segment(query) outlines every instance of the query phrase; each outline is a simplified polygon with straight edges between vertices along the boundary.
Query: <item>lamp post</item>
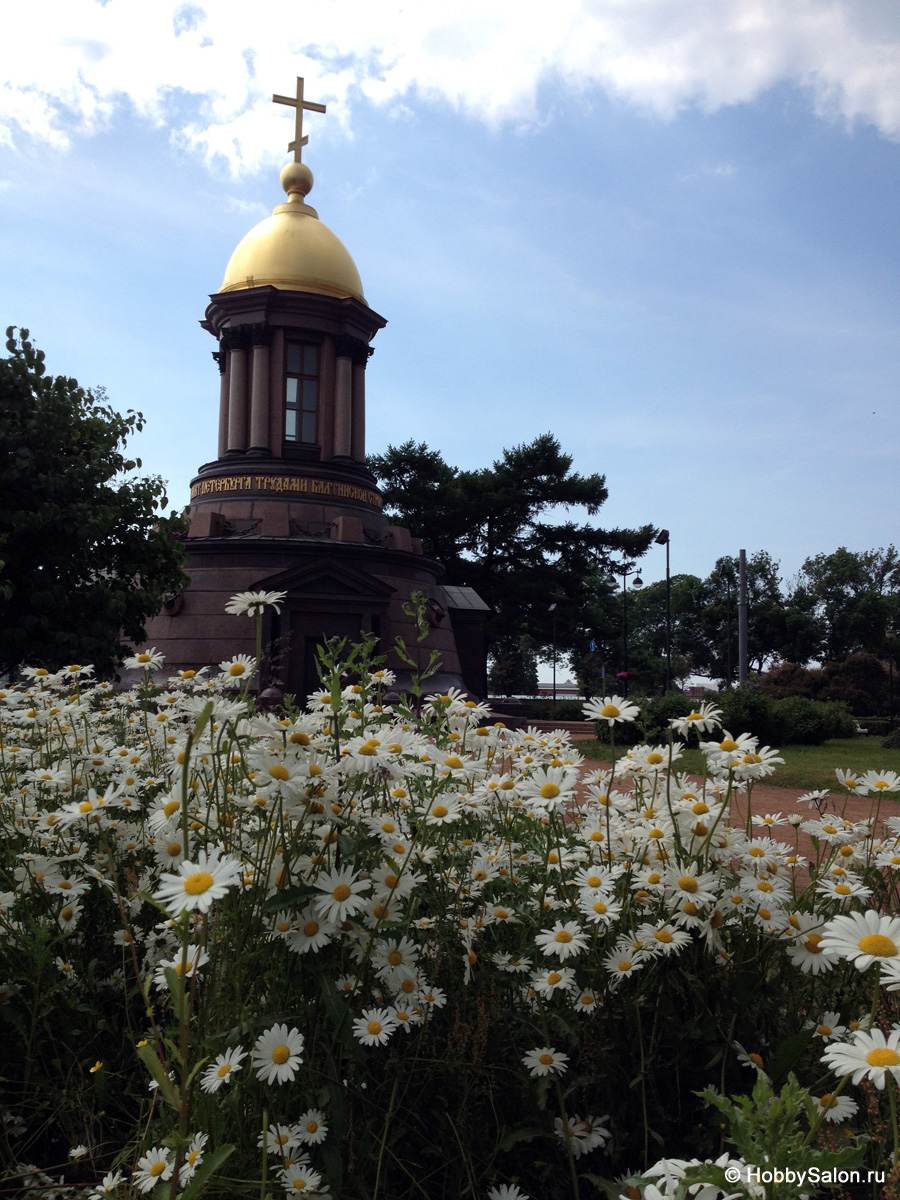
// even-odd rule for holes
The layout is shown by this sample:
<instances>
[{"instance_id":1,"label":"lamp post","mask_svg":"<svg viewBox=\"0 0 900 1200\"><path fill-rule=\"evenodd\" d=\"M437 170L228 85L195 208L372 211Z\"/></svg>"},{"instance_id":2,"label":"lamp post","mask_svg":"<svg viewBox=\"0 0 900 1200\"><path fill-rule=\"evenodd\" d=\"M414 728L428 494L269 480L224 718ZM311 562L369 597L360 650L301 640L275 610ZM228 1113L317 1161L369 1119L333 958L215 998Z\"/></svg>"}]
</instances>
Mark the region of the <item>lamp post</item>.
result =
<instances>
[{"instance_id":1,"label":"lamp post","mask_svg":"<svg viewBox=\"0 0 900 1200\"><path fill-rule=\"evenodd\" d=\"M633 587L640 588L643 582L633 564L626 564L620 569L613 568L611 572L616 578L621 574L622 580L623 611L622 616L622 646L623 668L622 673L624 697L628 697L628 635L627 612L627 577L634 574Z\"/></svg>"},{"instance_id":2,"label":"lamp post","mask_svg":"<svg viewBox=\"0 0 900 1200\"><path fill-rule=\"evenodd\" d=\"M666 655L666 694L671 689L671 588L670 565L670 539L669 530L661 529L655 539L655 544L665 545L666 549L666 633L665 637Z\"/></svg>"},{"instance_id":3,"label":"lamp post","mask_svg":"<svg viewBox=\"0 0 900 1200\"><path fill-rule=\"evenodd\" d=\"M894 640L897 636L895 630L889 630L884 634L889 644L889 729L893 732L894 724L894 703L893 674Z\"/></svg>"},{"instance_id":4,"label":"lamp post","mask_svg":"<svg viewBox=\"0 0 900 1200\"><path fill-rule=\"evenodd\" d=\"M556 684L556 663L557 659L556 650L556 613L557 603L555 602L549 606L548 612L552 614L552 702L555 709L557 695Z\"/></svg>"}]
</instances>

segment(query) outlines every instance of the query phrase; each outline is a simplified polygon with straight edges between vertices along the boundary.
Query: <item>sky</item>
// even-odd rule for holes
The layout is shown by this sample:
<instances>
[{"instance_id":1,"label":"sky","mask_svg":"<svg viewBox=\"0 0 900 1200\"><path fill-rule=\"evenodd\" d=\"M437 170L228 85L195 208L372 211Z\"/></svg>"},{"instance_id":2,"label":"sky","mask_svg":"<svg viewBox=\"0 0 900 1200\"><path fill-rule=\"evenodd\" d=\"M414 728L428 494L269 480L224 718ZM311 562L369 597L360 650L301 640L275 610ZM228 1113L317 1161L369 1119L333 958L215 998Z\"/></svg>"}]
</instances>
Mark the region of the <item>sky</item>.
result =
<instances>
[{"instance_id":1,"label":"sky","mask_svg":"<svg viewBox=\"0 0 900 1200\"><path fill-rule=\"evenodd\" d=\"M367 374L368 448L375 453L412 437L463 469L487 466L509 448L552 430L580 473L604 473L610 496L595 521L605 527L661 526L671 531L671 572L707 576L721 555L768 550L788 582L812 554L886 546L898 539L900 415L900 7L892 0L492 0L259 0L254 4L116 0L32 0L5 12L0 74L0 318L30 331L52 372L106 388L111 404L143 412L147 425L134 449L182 508L197 467L215 457L219 383L212 338L198 324L239 239L284 199L277 182L293 132L292 112L270 100L305 77L307 98L327 105L327 114L307 116L304 158L316 177L309 201L351 251L371 306L385 318ZM654 546L641 566L645 583L665 576L665 549Z\"/></svg>"}]
</instances>

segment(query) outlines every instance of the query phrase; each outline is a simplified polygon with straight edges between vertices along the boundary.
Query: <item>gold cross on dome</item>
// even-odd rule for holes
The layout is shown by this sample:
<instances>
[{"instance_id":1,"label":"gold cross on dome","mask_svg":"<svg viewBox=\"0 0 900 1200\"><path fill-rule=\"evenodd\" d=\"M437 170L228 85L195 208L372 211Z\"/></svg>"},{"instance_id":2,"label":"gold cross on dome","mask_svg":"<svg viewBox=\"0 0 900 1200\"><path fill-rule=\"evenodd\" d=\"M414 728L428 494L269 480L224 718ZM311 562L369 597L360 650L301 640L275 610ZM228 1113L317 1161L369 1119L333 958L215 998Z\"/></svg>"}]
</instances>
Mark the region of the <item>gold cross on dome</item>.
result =
<instances>
[{"instance_id":1,"label":"gold cross on dome","mask_svg":"<svg viewBox=\"0 0 900 1200\"><path fill-rule=\"evenodd\" d=\"M273 94L273 102L280 103L295 107L295 139L288 146L288 150L294 152L294 162L302 162L302 147L308 143L308 136L304 136L302 131L304 110L322 113L326 113L326 105L311 102L304 100L304 81L303 77L297 77L296 96L295 98Z\"/></svg>"}]
</instances>

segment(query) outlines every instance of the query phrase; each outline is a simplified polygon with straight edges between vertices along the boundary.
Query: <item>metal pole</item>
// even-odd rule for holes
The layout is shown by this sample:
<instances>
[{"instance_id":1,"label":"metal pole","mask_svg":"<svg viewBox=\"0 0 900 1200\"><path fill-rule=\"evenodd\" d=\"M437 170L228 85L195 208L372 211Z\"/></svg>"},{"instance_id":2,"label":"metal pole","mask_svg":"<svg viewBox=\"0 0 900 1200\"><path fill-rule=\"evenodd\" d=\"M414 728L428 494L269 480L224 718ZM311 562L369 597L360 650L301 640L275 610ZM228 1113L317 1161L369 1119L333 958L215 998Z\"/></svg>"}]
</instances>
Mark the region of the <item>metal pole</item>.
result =
<instances>
[{"instance_id":1,"label":"metal pole","mask_svg":"<svg viewBox=\"0 0 900 1200\"><path fill-rule=\"evenodd\" d=\"M627 592L626 585L628 572L624 570L623 575L623 688L625 699L628 695L628 659L627 636Z\"/></svg>"},{"instance_id":2,"label":"metal pole","mask_svg":"<svg viewBox=\"0 0 900 1200\"><path fill-rule=\"evenodd\" d=\"M666 693L671 689L671 589L670 566L670 540L667 536L666 545Z\"/></svg>"},{"instance_id":3,"label":"metal pole","mask_svg":"<svg viewBox=\"0 0 900 1200\"><path fill-rule=\"evenodd\" d=\"M552 695L552 702L555 708L557 697L557 682L556 678L557 662L556 635L556 622L555 603L553 606L553 627L552 631L553 649L553 672Z\"/></svg>"},{"instance_id":4,"label":"metal pole","mask_svg":"<svg viewBox=\"0 0 900 1200\"><path fill-rule=\"evenodd\" d=\"M738 615L738 659L739 683L743 684L748 679L749 673L748 650L748 603L746 550L742 549L739 552L739 592Z\"/></svg>"},{"instance_id":5,"label":"metal pole","mask_svg":"<svg viewBox=\"0 0 900 1200\"><path fill-rule=\"evenodd\" d=\"M731 587L730 576L726 576L727 595L726 606L726 617L727 629L726 633L727 645L727 665L726 686L730 689L732 682L732 591Z\"/></svg>"}]
</instances>

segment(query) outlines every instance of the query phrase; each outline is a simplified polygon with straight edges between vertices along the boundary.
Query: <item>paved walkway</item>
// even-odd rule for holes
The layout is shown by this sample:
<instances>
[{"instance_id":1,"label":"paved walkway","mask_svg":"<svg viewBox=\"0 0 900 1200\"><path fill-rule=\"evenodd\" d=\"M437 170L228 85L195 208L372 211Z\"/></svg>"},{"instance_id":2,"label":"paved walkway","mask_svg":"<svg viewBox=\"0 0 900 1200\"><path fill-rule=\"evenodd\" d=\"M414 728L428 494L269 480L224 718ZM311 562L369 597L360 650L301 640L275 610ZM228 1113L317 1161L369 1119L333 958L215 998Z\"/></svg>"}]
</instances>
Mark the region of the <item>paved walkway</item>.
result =
<instances>
[{"instance_id":1,"label":"paved walkway","mask_svg":"<svg viewBox=\"0 0 900 1200\"><path fill-rule=\"evenodd\" d=\"M799 798L805 794L802 790L772 786L762 782L753 785L751 800L753 815L778 814L784 815L801 814L805 820L815 818L819 813L806 802L801 803ZM878 796L856 796L843 791L831 793L822 809L854 822L872 817L878 806ZM884 821L890 816L900 816L900 792L882 797L879 822L884 830ZM746 819L746 793L734 793L730 803L732 826L743 825ZM795 845L796 833L791 825L768 828L768 833L776 840ZM799 852L809 857L814 849L808 834L799 830ZM584 773L602 769L609 770L611 763L586 759L583 766ZM754 826L762 834L767 832L765 827ZM697 776L691 776L697 783L701 782ZM620 784L625 791L628 783ZM577 738L572 742L577 747Z\"/></svg>"}]
</instances>

